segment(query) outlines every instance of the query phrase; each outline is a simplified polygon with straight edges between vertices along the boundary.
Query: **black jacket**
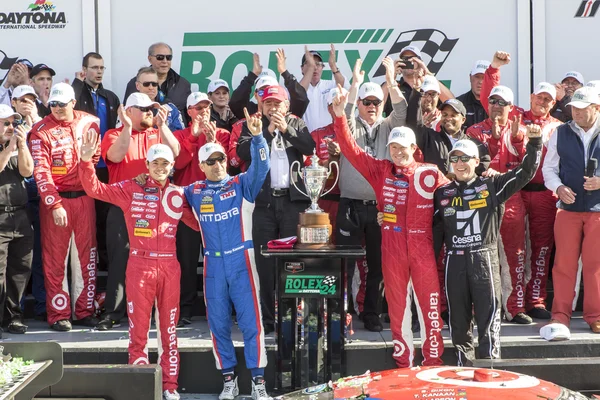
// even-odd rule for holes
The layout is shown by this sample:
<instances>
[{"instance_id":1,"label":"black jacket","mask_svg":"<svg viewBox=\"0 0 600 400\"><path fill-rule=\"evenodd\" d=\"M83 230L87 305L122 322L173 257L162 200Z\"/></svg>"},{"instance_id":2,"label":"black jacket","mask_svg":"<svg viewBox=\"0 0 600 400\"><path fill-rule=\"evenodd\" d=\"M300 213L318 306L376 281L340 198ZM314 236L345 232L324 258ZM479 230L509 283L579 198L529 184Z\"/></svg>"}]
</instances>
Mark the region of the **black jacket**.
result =
<instances>
[{"instance_id":1,"label":"black jacket","mask_svg":"<svg viewBox=\"0 0 600 400\"><path fill-rule=\"evenodd\" d=\"M239 86L231 93L229 104L231 110L235 116L239 119L245 118L244 111L244 107L247 108L249 115L253 114L258 111L258 105L250 100L252 93L252 88L257 77L251 70L248 74L241 82ZM306 91L300 84L293 75L286 70L281 75L284 79L284 84L289 93L290 103L290 112L297 116L302 117L307 109L309 102Z\"/></svg>"},{"instance_id":2,"label":"black jacket","mask_svg":"<svg viewBox=\"0 0 600 400\"><path fill-rule=\"evenodd\" d=\"M402 94L406 100L409 108L412 106L409 102L409 98L411 94L412 90L411 86L407 83L401 78L397 83ZM384 112L386 116L389 116L393 110L391 99L391 95L390 97L389 94L387 100L384 106Z\"/></svg>"},{"instance_id":3,"label":"black jacket","mask_svg":"<svg viewBox=\"0 0 600 400\"><path fill-rule=\"evenodd\" d=\"M282 134L290 167L294 161L299 161L300 167L304 167L304 162L303 155L312 155L315 148L315 143L303 120L293 115L287 115L286 120L288 126L287 131ZM243 123L242 132L238 141L237 149L237 153L240 158L249 163L251 162L250 144L252 136L248 129L246 124ZM293 180L299 188L306 193L306 189L296 167L294 173L290 175L290 182L289 193L291 201L309 201L308 198L297 190L292 183ZM270 193L271 185L270 174L268 174L261 189L256 199L256 204L269 204L271 199ZM262 119L263 127L263 134L270 148L274 137L268 130L269 121L264 115Z\"/></svg>"},{"instance_id":4,"label":"black jacket","mask_svg":"<svg viewBox=\"0 0 600 400\"><path fill-rule=\"evenodd\" d=\"M97 114L92 96L93 88L85 82L75 78L72 85L75 93L76 101L75 109L89 113L97 116ZM97 95L104 97L107 102L108 129L113 129L116 127L116 123L118 116L118 108L121 103L117 95L113 92L104 88L101 83L96 91Z\"/></svg>"},{"instance_id":5,"label":"black jacket","mask_svg":"<svg viewBox=\"0 0 600 400\"><path fill-rule=\"evenodd\" d=\"M420 125L415 131L417 145L423 154L424 158L424 162L435 164L446 175L449 171L449 164L448 155L452 148L452 143L442 126L440 133L434 130ZM484 171L488 169L491 159L486 146L479 141L466 135L464 130L462 130L457 140L467 139L476 143L479 151L480 164L476 169L477 175L481 175Z\"/></svg>"},{"instance_id":6,"label":"black jacket","mask_svg":"<svg viewBox=\"0 0 600 400\"><path fill-rule=\"evenodd\" d=\"M41 101L37 100L36 103L38 114L38 115L40 118L44 118L52 113L49 107L44 105Z\"/></svg>"},{"instance_id":7,"label":"black jacket","mask_svg":"<svg viewBox=\"0 0 600 400\"><path fill-rule=\"evenodd\" d=\"M158 98L161 104L167 98L178 108L181 113L185 126L190 122L187 113L186 101L191 92L191 86L189 82L178 74L171 68L168 73L167 78L160 87ZM136 77L134 77L128 82L124 99L124 104L127 100L127 99L131 93L137 92L136 85Z\"/></svg>"},{"instance_id":8,"label":"black jacket","mask_svg":"<svg viewBox=\"0 0 600 400\"><path fill-rule=\"evenodd\" d=\"M470 89L469 91L456 98L461 101L465 107L467 111L466 120L463 126L464 131L471 126L481 122L488 118L487 111L483 107L480 101L476 99L474 95Z\"/></svg>"},{"instance_id":9,"label":"black jacket","mask_svg":"<svg viewBox=\"0 0 600 400\"><path fill-rule=\"evenodd\" d=\"M550 112L551 116L563 122L568 122L572 120L571 107L566 105L571 101L571 96L565 95L561 100L556 102L556 103Z\"/></svg>"},{"instance_id":10,"label":"black jacket","mask_svg":"<svg viewBox=\"0 0 600 400\"><path fill-rule=\"evenodd\" d=\"M238 118L234 116L230 109L226 115L226 119L222 119L219 113L211 107L210 120L215 122L218 129L219 128L225 129L231 133L232 127L238 120Z\"/></svg>"}]
</instances>

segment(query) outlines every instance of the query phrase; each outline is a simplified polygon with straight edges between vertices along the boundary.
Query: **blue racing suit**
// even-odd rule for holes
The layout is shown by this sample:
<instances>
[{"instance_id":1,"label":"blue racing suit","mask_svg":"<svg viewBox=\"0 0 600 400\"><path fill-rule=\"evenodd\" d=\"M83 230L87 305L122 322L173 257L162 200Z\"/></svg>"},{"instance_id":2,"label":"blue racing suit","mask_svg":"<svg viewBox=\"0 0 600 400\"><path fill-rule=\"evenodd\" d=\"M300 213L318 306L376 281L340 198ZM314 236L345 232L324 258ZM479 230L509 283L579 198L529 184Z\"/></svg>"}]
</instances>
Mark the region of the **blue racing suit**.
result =
<instances>
[{"instance_id":1,"label":"blue racing suit","mask_svg":"<svg viewBox=\"0 0 600 400\"><path fill-rule=\"evenodd\" d=\"M269 147L262 134L252 138L251 147L252 163L247 171L233 177L228 176L219 183L207 180L199 181L185 188L185 195L199 222L204 248L204 293L209 326L218 370L232 369L237 363L231 335L231 302L235 307L238 325L243 334L245 359L248 369L264 368L267 363L259 293L259 282L256 268L252 234L252 216L255 200L270 168Z\"/></svg>"}]
</instances>

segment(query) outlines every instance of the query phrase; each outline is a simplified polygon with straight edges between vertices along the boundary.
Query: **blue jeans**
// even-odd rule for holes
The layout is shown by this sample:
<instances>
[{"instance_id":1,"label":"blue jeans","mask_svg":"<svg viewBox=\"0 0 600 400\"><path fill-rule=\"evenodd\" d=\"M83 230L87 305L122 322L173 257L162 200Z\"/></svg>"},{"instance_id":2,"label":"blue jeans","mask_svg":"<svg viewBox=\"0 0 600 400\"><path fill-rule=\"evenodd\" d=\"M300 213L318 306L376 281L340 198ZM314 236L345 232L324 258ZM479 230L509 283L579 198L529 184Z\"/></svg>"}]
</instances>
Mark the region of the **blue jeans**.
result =
<instances>
[{"instance_id":1,"label":"blue jeans","mask_svg":"<svg viewBox=\"0 0 600 400\"><path fill-rule=\"evenodd\" d=\"M46 292L44 282L44 277L42 263L41 241L40 232L39 209L39 198L36 200L31 199L28 203L28 210L33 228L34 232L34 241L32 265L32 290L35 301L34 311L36 315L40 315L46 312Z\"/></svg>"}]
</instances>

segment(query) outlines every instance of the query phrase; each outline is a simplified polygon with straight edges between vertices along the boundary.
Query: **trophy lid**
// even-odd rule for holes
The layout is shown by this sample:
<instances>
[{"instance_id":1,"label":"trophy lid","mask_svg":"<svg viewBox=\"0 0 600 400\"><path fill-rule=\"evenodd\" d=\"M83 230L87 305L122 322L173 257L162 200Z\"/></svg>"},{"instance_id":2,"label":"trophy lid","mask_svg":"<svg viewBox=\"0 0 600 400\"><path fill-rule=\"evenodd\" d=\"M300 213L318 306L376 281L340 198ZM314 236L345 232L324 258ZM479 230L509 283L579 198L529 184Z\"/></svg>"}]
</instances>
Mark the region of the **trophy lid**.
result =
<instances>
[{"instance_id":1,"label":"trophy lid","mask_svg":"<svg viewBox=\"0 0 600 400\"><path fill-rule=\"evenodd\" d=\"M313 155L310 157L311 161L311 164L304 168L313 169L321 169L323 168L319 163L320 160L316 154L316 147L313 151Z\"/></svg>"}]
</instances>

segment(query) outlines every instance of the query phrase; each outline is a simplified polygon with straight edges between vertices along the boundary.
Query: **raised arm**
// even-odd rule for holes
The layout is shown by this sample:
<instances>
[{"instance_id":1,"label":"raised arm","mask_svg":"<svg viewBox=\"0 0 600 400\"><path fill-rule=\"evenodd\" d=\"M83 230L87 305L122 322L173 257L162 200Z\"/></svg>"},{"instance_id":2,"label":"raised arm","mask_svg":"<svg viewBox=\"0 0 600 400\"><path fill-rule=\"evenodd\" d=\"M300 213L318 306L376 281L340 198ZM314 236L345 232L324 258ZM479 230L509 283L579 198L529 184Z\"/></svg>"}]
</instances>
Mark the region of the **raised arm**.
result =
<instances>
[{"instance_id":1,"label":"raised arm","mask_svg":"<svg viewBox=\"0 0 600 400\"><path fill-rule=\"evenodd\" d=\"M252 161L247 171L238 175L241 182L244 198L253 203L259 193L270 168L270 157L268 145L262 133L262 122L260 113L250 116L245 108L245 114L248 128L252 136L250 147Z\"/></svg>"}]
</instances>

